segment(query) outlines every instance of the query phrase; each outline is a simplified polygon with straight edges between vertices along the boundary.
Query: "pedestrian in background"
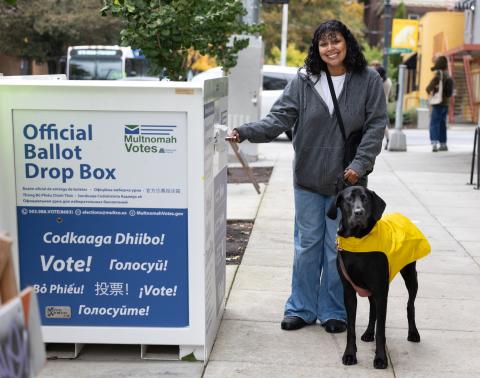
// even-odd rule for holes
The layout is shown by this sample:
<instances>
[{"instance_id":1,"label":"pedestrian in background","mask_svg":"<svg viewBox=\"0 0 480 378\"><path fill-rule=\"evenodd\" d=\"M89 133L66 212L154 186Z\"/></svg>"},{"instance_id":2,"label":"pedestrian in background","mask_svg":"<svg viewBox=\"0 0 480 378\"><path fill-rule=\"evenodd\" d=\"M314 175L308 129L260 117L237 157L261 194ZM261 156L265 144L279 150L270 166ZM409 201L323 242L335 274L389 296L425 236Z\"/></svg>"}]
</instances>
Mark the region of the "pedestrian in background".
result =
<instances>
[{"instance_id":1,"label":"pedestrian in background","mask_svg":"<svg viewBox=\"0 0 480 378\"><path fill-rule=\"evenodd\" d=\"M372 68L376 70L377 68L381 66L381 64L379 60L373 59L375 60L372 60L370 64Z\"/></svg>"},{"instance_id":2,"label":"pedestrian in background","mask_svg":"<svg viewBox=\"0 0 480 378\"><path fill-rule=\"evenodd\" d=\"M430 133L430 139L432 147L432 152L443 151L448 151L447 142L447 127L446 123L448 111L449 100L453 93L454 82L448 73L448 63L445 56L439 56L435 61L434 65L430 70L435 71L435 75L428 85L426 89L429 96L429 102L431 106Z\"/></svg>"},{"instance_id":3,"label":"pedestrian in background","mask_svg":"<svg viewBox=\"0 0 480 378\"><path fill-rule=\"evenodd\" d=\"M383 66L379 65L377 65L373 67L375 68L375 69L379 74L382 79L383 83L383 88L386 100L387 105L388 104L391 90L392 86L392 82L390 78L386 76L386 72ZM384 149L387 150L388 148L389 141L389 137L388 124L389 123L387 123L384 134L386 141ZM388 122L388 118L387 121Z\"/></svg>"},{"instance_id":4,"label":"pedestrian in background","mask_svg":"<svg viewBox=\"0 0 480 378\"><path fill-rule=\"evenodd\" d=\"M335 197L338 176L350 184L366 185L366 173L373 168L376 157L380 151L387 118L382 82L378 74L369 67L358 43L348 28L341 21L331 20L323 23L315 30L304 66L287 86L266 117L259 121L245 124L233 130L228 136L231 141L269 142L285 131L293 130L293 145L295 153L294 168L294 199L295 203L294 256L291 294L286 303L281 328L285 330L295 330L319 321L329 333L343 332L347 328L342 286L336 265L336 233L340 216L335 220L329 219L326 214ZM326 76L327 69L330 73L347 137L352 132L361 130L363 134L354 159L344 168L344 141L335 113L333 100Z\"/></svg>"}]
</instances>

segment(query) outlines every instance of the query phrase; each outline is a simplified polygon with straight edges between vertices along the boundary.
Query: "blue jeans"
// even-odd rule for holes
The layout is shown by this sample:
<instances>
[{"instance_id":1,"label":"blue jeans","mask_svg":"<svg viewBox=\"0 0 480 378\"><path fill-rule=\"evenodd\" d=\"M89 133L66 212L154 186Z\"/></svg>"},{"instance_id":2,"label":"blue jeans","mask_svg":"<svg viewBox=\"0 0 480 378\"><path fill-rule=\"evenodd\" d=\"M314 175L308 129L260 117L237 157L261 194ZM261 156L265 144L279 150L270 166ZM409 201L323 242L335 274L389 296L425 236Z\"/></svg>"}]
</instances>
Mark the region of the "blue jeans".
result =
<instances>
[{"instance_id":1,"label":"blue jeans","mask_svg":"<svg viewBox=\"0 0 480 378\"><path fill-rule=\"evenodd\" d=\"M446 121L448 110L448 106L440 105L433 105L432 108L430 124L430 139L432 144L437 143L446 144L447 140L447 132Z\"/></svg>"},{"instance_id":2,"label":"blue jeans","mask_svg":"<svg viewBox=\"0 0 480 378\"><path fill-rule=\"evenodd\" d=\"M335 241L341 212L338 211L336 220L329 219L326 214L335 197L323 195L295 188L294 192L295 200L295 218L294 239L295 253L294 257L291 295L286 303L284 315L289 316L297 316L310 323L318 320L322 323L330 319L346 320L346 315L343 296L343 287L336 266L337 255Z\"/></svg>"}]
</instances>

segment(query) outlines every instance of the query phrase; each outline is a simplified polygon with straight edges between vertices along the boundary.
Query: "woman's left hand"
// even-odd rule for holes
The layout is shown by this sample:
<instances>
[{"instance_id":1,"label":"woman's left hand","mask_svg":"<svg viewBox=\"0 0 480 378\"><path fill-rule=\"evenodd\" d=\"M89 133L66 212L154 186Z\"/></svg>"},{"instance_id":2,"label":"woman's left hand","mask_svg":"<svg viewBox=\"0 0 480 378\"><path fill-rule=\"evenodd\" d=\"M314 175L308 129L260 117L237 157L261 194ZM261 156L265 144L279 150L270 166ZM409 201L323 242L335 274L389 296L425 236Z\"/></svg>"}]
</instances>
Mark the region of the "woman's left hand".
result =
<instances>
[{"instance_id":1,"label":"woman's left hand","mask_svg":"<svg viewBox=\"0 0 480 378\"><path fill-rule=\"evenodd\" d=\"M357 183L360 177L359 176L353 169L346 169L344 173L344 179L349 182L348 183L353 185Z\"/></svg>"}]
</instances>

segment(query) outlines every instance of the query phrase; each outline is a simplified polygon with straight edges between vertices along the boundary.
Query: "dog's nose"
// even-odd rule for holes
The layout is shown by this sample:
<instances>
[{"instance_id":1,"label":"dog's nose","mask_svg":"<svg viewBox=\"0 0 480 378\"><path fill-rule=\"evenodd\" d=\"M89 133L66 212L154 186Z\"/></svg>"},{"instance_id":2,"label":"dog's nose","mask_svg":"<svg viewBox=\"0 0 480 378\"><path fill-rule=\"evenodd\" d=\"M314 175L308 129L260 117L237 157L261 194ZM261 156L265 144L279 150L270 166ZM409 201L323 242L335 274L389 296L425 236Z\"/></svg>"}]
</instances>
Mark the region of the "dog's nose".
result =
<instances>
[{"instance_id":1,"label":"dog's nose","mask_svg":"<svg viewBox=\"0 0 480 378\"><path fill-rule=\"evenodd\" d=\"M364 209L362 208L355 208L353 212L355 216L360 216L364 215Z\"/></svg>"}]
</instances>

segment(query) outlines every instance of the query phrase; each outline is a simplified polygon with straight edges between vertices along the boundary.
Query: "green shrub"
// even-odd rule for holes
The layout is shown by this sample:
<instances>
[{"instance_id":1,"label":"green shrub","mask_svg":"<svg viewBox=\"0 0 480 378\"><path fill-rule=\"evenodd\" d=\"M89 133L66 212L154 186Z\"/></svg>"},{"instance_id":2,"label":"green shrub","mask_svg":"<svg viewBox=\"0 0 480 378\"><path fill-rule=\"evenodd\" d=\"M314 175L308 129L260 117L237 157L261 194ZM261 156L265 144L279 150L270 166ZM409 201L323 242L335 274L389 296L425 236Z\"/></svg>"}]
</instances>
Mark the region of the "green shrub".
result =
<instances>
[{"instance_id":1,"label":"green shrub","mask_svg":"<svg viewBox=\"0 0 480 378\"><path fill-rule=\"evenodd\" d=\"M395 102L390 102L388 103L387 104L387 110L388 118L390 125L394 125L395 123L396 104Z\"/></svg>"},{"instance_id":2,"label":"green shrub","mask_svg":"<svg viewBox=\"0 0 480 378\"><path fill-rule=\"evenodd\" d=\"M417 113L415 108L411 108L403 112L403 124L407 124L416 125L417 123Z\"/></svg>"},{"instance_id":3,"label":"green shrub","mask_svg":"<svg viewBox=\"0 0 480 378\"><path fill-rule=\"evenodd\" d=\"M403 112L403 117L402 124L405 125L416 125L417 123L417 113L415 108L411 108ZM396 102L392 102L387 104L387 112L390 125L395 125L396 106Z\"/></svg>"}]
</instances>

